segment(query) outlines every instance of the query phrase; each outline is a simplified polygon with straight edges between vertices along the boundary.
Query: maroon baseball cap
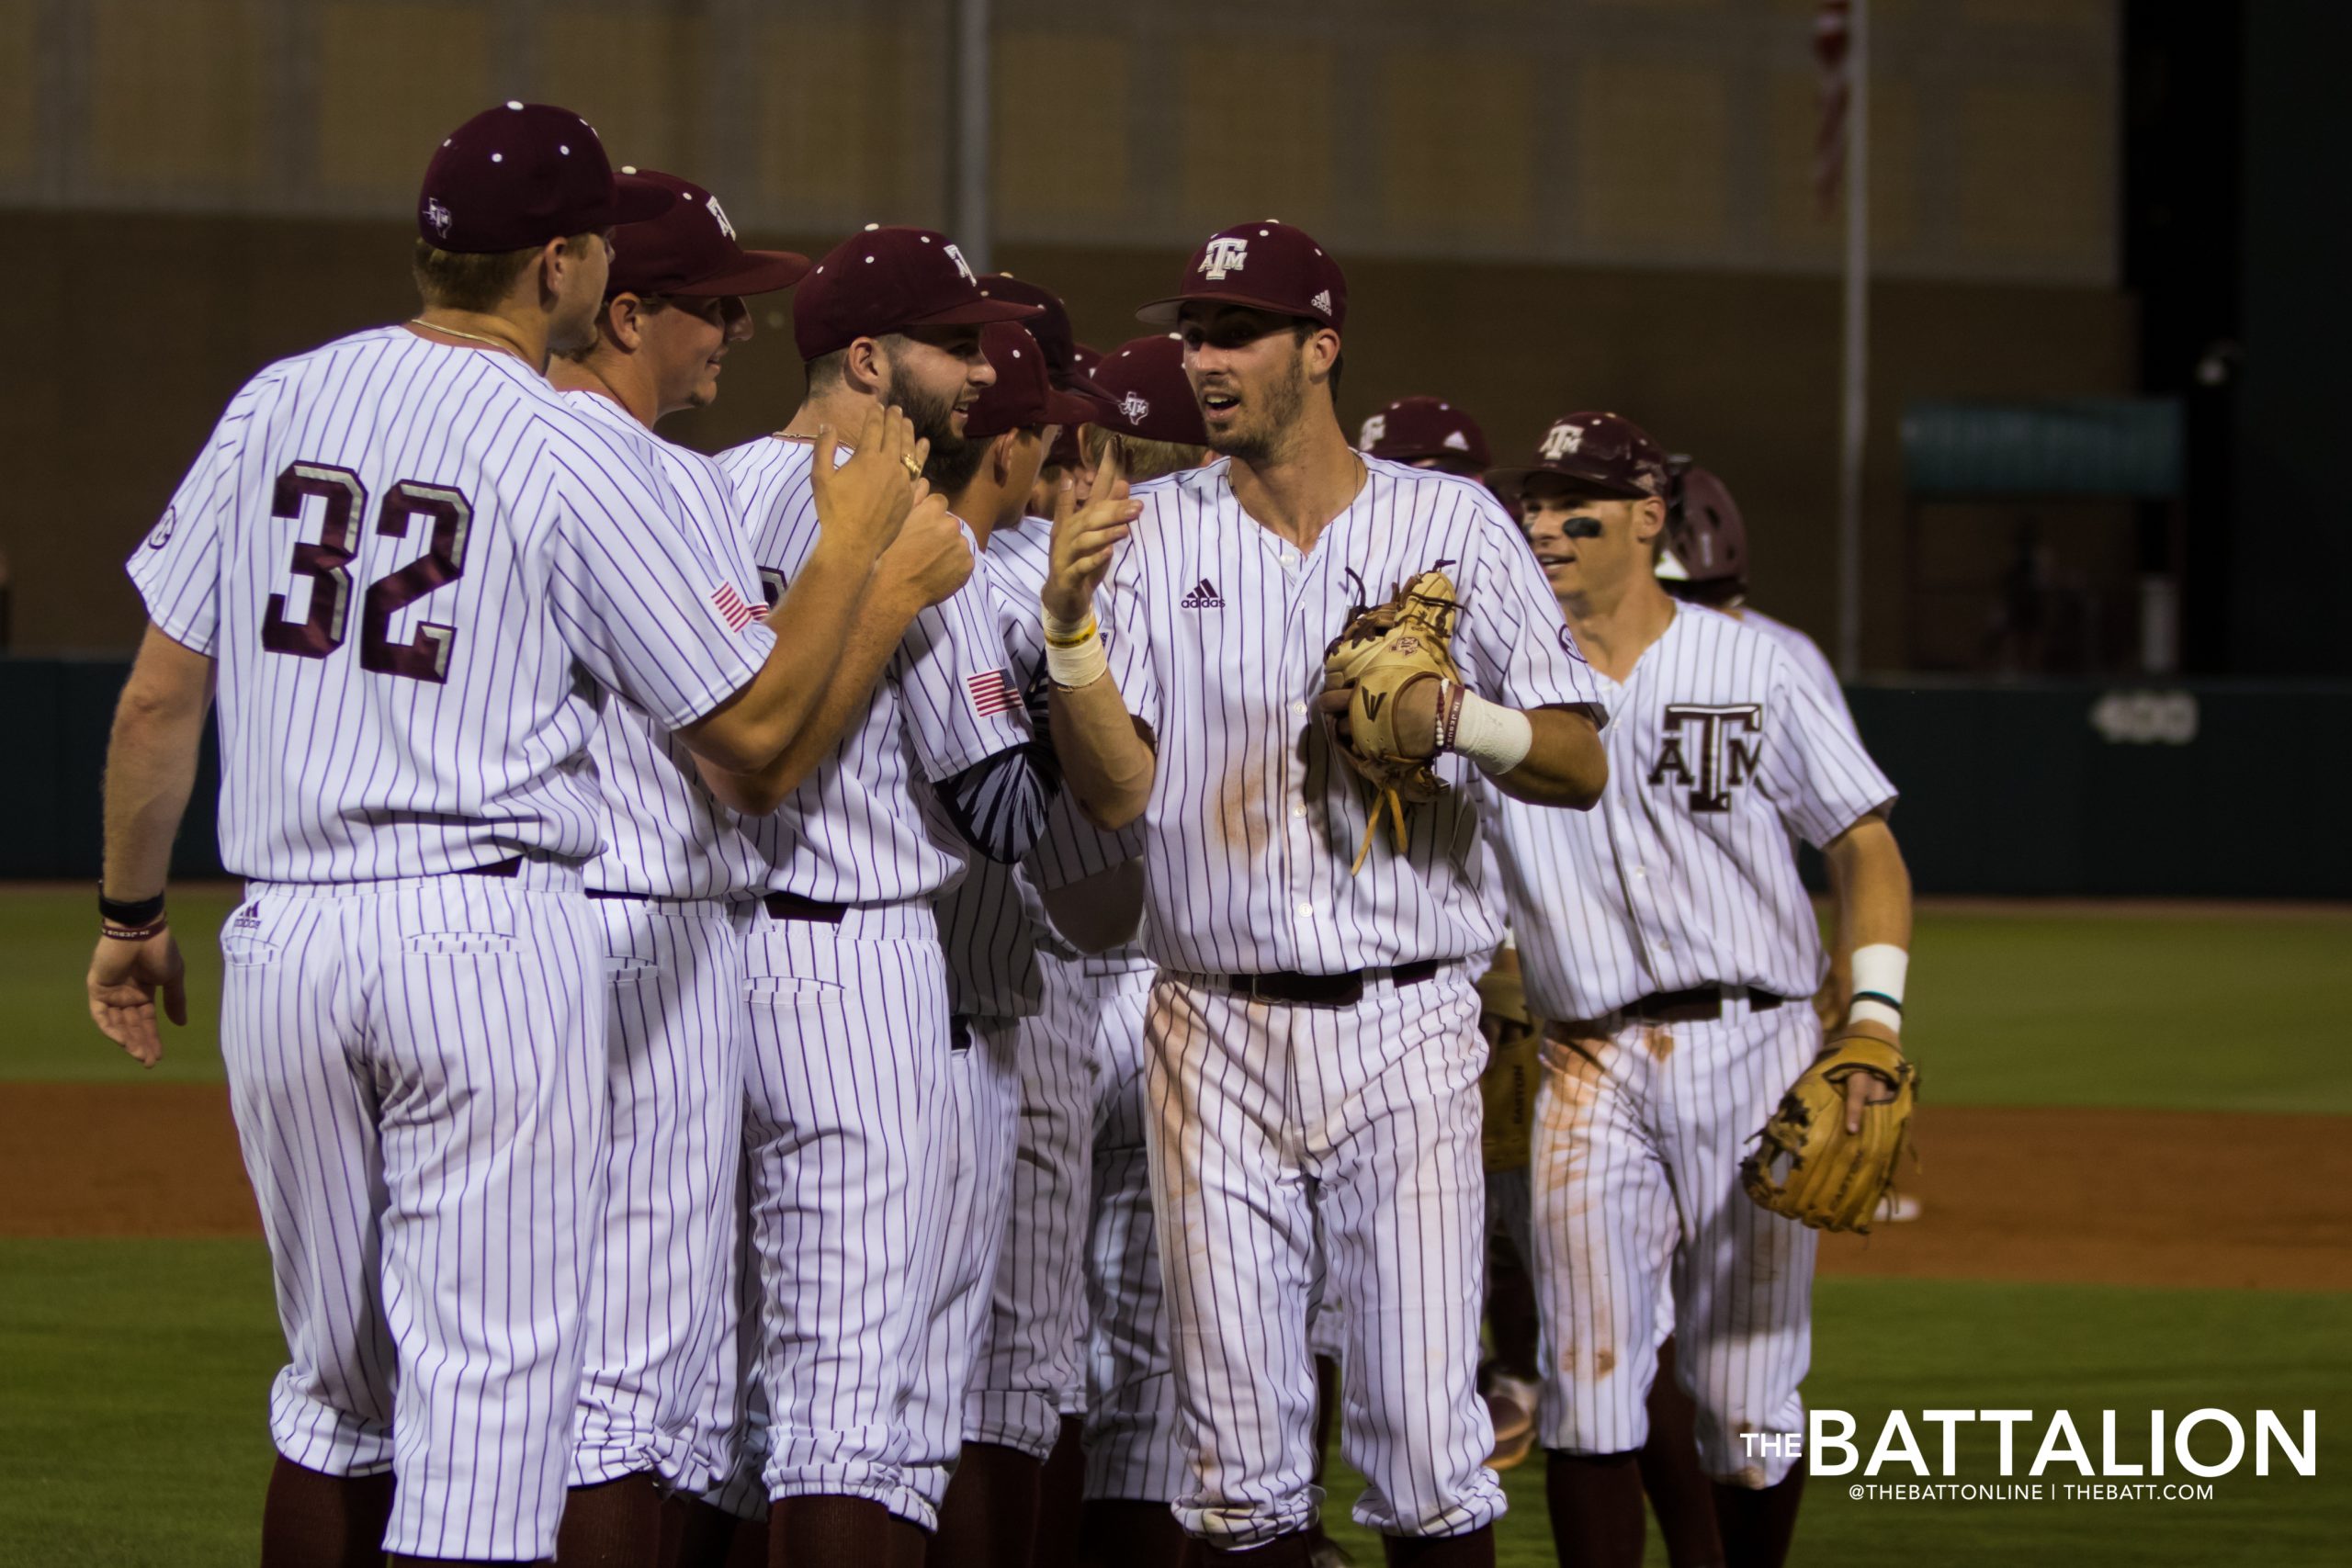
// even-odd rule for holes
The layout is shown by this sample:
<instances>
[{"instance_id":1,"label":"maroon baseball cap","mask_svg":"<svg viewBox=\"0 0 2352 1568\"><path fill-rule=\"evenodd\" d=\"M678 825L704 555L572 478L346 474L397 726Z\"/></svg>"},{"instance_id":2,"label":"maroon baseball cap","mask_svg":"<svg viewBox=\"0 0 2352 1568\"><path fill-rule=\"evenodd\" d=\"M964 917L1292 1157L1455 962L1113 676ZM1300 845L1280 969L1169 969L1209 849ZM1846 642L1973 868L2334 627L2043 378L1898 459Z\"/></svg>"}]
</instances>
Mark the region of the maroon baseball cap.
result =
<instances>
[{"instance_id":1,"label":"maroon baseball cap","mask_svg":"<svg viewBox=\"0 0 2352 1568\"><path fill-rule=\"evenodd\" d=\"M1731 582L1745 588L1748 574L1748 555L1742 515L1727 487L1708 469L1690 466L1679 475L1677 498L1669 509L1667 545L1657 564L1657 576L1670 585Z\"/></svg>"},{"instance_id":2,"label":"maroon baseball cap","mask_svg":"<svg viewBox=\"0 0 2352 1568\"><path fill-rule=\"evenodd\" d=\"M1668 456L1651 437L1630 421L1611 412L1582 412L1555 420L1538 446L1533 463L1526 467L1494 469L1486 476L1487 483L1507 501L1513 500L1530 477L1546 474L1561 477L1578 490L1612 497L1666 499L1668 493Z\"/></svg>"},{"instance_id":3,"label":"maroon baseball cap","mask_svg":"<svg viewBox=\"0 0 2352 1568\"><path fill-rule=\"evenodd\" d=\"M1458 463L1474 471L1485 469L1492 460L1487 442L1478 423L1464 412L1439 398L1413 395L1395 400L1364 421L1358 444L1360 450L1372 457L1402 462L1436 458Z\"/></svg>"},{"instance_id":4,"label":"maroon baseball cap","mask_svg":"<svg viewBox=\"0 0 2352 1568\"><path fill-rule=\"evenodd\" d=\"M1053 387L1048 359L1037 339L1021 322L997 321L982 326L981 345L996 374L993 383L979 393L968 411L965 435L978 440L1007 432L1049 425L1069 426L1087 422L1097 412L1091 400Z\"/></svg>"},{"instance_id":5,"label":"maroon baseball cap","mask_svg":"<svg viewBox=\"0 0 2352 1568\"><path fill-rule=\"evenodd\" d=\"M1165 332L1135 338L1105 357L1096 375L1112 407L1112 415L1097 422L1104 429L1149 440L1199 446L1207 445L1208 436L1195 394L1183 367L1182 339Z\"/></svg>"},{"instance_id":6,"label":"maroon baseball cap","mask_svg":"<svg viewBox=\"0 0 2352 1568\"><path fill-rule=\"evenodd\" d=\"M448 254L491 254L537 247L557 238L599 231L654 217L675 198L656 186L616 177L596 132L578 113L554 106L511 101L469 118L443 141L428 164L417 202L418 233L430 244Z\"/></svg>"},{"instance_id":7,"label":"maroon baseball cap","mask_svg":"<svg viewBox=\"0 0 2352 1568\"><path fill-rule=\"evenodd\" d=\"M794 302L795 336L804 360L812 360L847 346L859 337L876 337L912 327L967 325L1028 319L1039 313L1034 305L986 298L960 250L941 233L920 228L870 224L823 257L796 292Z\"/></svg>"},{"instance_id":8,"label":"maroon baseball cap","mask_svg":"<svg viewBox=\"0 0 2352 1568\"><path fill-rule=\"evenodd\" d=\"M1080 355L1066 306L1059 297L1045 288L1005 273L983 275L978 279L982 293L992 299L1035 306L1038 313L1022 323L1036 340L1045 355L1053 384L1058 389L1095 399L1100 395Z\"/></svg>"},{"instance_id":9,"label":"maroon baseball cap","mask_svg":"<svg viewBox=\"0 0 2352 1568\"><path fill-rule=\"evenodd\" d=\"M810 270L809 259L794 252L746 251L738 244L735 229L717 197L707 189L672 175L624 165L622 176L659 186L671 194L671 204L656 217L621 226L611 235L615 252L607 288L608 298L623 292L690 298L760 295L790 288Z\"/></svg>"},{"instance_id":10,"label":"maroon baseball cap","mask_svg":"<svg viewBox=\"0 0 2352 1568\"><path fill-rule=\"evenodd\" d=\"M1183 304L1195 301L1235 304L1342 328L1347 308L1346 282L1339 265L1304 231L1274 220L1232 226L1211 236L1191 259L1180 294L1142 306L1136 318L1163 330L1176 325Z\"/></svg>"}]
</instances>

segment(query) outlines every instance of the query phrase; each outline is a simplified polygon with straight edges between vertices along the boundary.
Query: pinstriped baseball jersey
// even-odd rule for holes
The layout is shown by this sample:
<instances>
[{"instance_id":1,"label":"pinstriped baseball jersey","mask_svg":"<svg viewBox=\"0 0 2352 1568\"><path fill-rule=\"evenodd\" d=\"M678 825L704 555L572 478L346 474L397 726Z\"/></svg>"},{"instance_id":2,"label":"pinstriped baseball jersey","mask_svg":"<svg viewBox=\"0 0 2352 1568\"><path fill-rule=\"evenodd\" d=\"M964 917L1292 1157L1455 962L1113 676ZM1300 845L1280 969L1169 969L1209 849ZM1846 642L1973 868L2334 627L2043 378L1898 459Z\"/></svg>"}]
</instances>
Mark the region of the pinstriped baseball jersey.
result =
<instances>
[{"instance_id":1,"label":"pinstriped baseball jersey","mask_svg":"<svg viewBox=\"0 0 2352 1568\"><path fill-rule=\"evenodd\" d=\"M749 824L749 832L771 867L768 888L826 902L877 904L930 897L959 875L967 856L960 839L930 827L915 786L938 782L1030 739L1032 731L1005 672L1002 643L983 581L976 573L962 590L916 616L877 684L866 714L827 760L776 812ZM778 594L817 547L819 527L810 477L814 457L810 443L768 436L727 450L718 458L748 520L752 555L766 585Z\"/></svg>"},{"instance_id":2,"label":"pinstriped baseball jersey","mask_svg":"<svg viewBox=\"0 0 2352 1568\"><path fill-rule=\"evenodd\" d=\"M1358 876L1349 869L1366 826L1368 797L1312 716L1327 647L1357 604L1386 600L1396 584L1432 567L1448 572L1463 604L1452 651L1472 690L1512 707L1585 705L1600 717L1604 701L1522 539L1487 491L1472 480L1369 458L1364 486L1306 555L1242 513L1225 461L1136 487L1144 509L1114 560L1100 605L1112 671L1129 709L1155 731L1159 762L1148 807L1146 951L1165 968L1194 972L1335 972L1487 953L1501 933L1480 887L1479 806L1460 787L1415 810L1407 851L1379 843ZM1457 756L1438 761L1440 777L1460 786L1476 770Z\"/></svg>"},{"instance_id":3,"label":"pinstriped baseball jersey","mask_svg":"<svg viewBox=\"0 0 2352 1568\"><path fill-rule=\"evenodd\" d=\"M1736 613L1736 619L1774 638L1802 671L1815 681L1840 714L1850 719L1850 712L1841 684L1832 665L1818 645L1802 630L1743 604Z\"/></svg>"},{"instance_id":4,"label":"pinstriped baseball jersey","mask_svg":"<svg viewBox=\"0 0 2352 1568\"><path fill-rule=\"evenodd\" d=\"M600 705L582 671L673 728L706 716L754 677L774 638L730 612L729 570L691 542L650 453L579 413L513 355L435 344L399 327L363 332L269 367L241 389L129 570L156 624L177 642L220 660L223 864L236 874L282 882L346 881L445 873L498 861L522 849L582 861L599 849L605 814L592 770L580 766Z\"/></svg>"},{"instance_id":5,"label":"pinstriped baseball jersey","mask_svg":"<svg viewBox=\"0 0 2352 1568\"><path fill-rule=\"evenodd\" d=\"M1895 795L1844 716L1770 637L1708 609L1684 604L1620 687L1610 682L1609 788L1590 813L1552 812L1499 800L1501 859L1531 1008L1555 1020L1597 1019L1647 994L1711 984L1746 985L1783 997L1810 997L1821 980L1823 956L1814 916L1790 847L1790 833L1821 846Z\"/></svg>"},{"instance_id":6,"label":"pinstriped baseball jersey","mask_svg":"<svg viewBox=\"0 0 2352 1568\"><path fill-rule=\"evenodd\" d=\"M763 887L766 867L738 818L709 795L684 742L625 698L610 702L590 744L607 815L607 842L584 873L592 889L669 898L721 897ZM704 554L723 565L742 603L756 609L762 603L758 576L744 543L732 493L712 458L654 435L609 397L583 389L561 394L586 417L650 446L677 498L681 519Z\"/></svg>"}]
</instances>

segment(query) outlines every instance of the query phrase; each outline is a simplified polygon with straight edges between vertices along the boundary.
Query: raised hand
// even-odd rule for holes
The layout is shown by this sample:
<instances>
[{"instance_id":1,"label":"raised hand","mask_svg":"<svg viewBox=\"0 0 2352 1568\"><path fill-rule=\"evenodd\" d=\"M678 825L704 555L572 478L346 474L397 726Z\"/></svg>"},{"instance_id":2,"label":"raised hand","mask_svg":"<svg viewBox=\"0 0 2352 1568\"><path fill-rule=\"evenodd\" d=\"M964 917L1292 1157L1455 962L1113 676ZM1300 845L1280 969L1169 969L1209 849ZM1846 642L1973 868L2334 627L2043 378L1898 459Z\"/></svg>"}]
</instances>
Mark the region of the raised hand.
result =
<instances>
[{"instance_id":1,"label":"raised hand","mask_svg":"<svg viewBox=\"0 0 2352 1568\"><path fill-rule=\"evenodd\" d=\"M823 536L839 541L870 558L877 557L895 540L922 490L922 470L928 453L928 442L915 438L912 425L901 410L876 406L869 410L854 438L854 451L847 461L836 464L839 435L829 426L820 426L814 439L815 459L811 475L812 490Z\"/></svg>"},{"instance_id":2,"label":"raised hand","mask_svg":"<svg viewBox=\"0 0 2352 1568\"><path fill-rule=\"evenodd\" d=\"M1077 502L1072 482L1066 478L1059 486L1055 511L1049 572L1042 595L1046 612L1065 622L1080 622L1090 613L1096 592L1108 570L1117 545L1127 537L1131 522L1141 513L1141 503L1130 500L1129 488L1107 452L1091 480L1090 498L1082 506Z\"/></svg>"}]
</instances>

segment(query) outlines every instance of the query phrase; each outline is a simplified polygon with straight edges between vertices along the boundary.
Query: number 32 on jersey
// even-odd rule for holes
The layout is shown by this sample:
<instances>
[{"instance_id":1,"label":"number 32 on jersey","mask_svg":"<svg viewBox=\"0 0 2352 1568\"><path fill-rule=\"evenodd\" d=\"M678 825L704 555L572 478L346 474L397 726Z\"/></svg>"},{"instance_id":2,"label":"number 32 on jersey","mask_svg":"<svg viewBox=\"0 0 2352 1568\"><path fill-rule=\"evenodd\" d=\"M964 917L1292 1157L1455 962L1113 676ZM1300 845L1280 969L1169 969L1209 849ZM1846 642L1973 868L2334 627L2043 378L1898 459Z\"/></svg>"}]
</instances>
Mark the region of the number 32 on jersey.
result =
<instances>
[{"instance_id":1,"label":"number 32 on jersey","mask_svg":"<svg viewBox=\"0 0 2352 1568\"><path fill-rule=\"evenodd\" d=\"M379 536L408 541L420 518L429 524L430 536L424 555L367 586L361 606L359 662L367 671L435 683L446 682L457 626L425 620L408 641L394 642L390 635L393 615L405 607L458 581L462 574L471 516L470 501L458 490L403 479L385 493L373 527ZM285 592L271 594L262 626L262 644L271 651L314 659L324 659L343 644L347 634L352 598L355 521L367 513L368 493L357 475L341 467L299 461L287 467L276 481L272 515L299 523L307 500L323 504L319 540L294 544L290 570L310 583L308 616L289 620Z\"/></svg>"}]
</instances>

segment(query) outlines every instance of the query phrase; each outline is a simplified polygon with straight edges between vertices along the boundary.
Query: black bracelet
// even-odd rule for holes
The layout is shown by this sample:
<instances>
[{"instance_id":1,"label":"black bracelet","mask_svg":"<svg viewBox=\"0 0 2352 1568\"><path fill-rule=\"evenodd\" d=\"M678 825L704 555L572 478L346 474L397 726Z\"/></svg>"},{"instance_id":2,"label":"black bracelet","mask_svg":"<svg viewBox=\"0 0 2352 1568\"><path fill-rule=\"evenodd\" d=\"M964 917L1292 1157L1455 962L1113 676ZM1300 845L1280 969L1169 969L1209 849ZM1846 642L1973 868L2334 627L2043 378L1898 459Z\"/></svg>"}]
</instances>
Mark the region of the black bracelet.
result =
<instances>
[{"instance_id":1,"label":"black bracelet","mask_svg":"<svg viewBox=\"0 0 2352 1568\"><path fill-rule=\"evenodd\" d=\"M165 896L161 892L146 899L127 901L108 898L101 888L97 902L102 918L108 925L129 928L145 927L154 921L164 912Z\"/></svg>"},{"instance_id":2,"label":"black bracelet","mask_svg":"<svg viewBox=\"0 0 2352 1568\"><path fill-rule=\"evenodd\" d=\"M1903 1010L1903 1002L1884 993L1876 991L1861 991L1854 994L1849 999L1849 1006L1866 1000L1881 1003L1893 1009L1899 1013Z\"/></svg>"}]
</instances>

